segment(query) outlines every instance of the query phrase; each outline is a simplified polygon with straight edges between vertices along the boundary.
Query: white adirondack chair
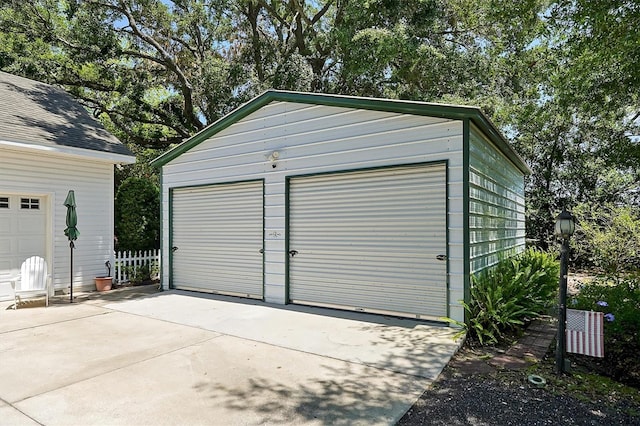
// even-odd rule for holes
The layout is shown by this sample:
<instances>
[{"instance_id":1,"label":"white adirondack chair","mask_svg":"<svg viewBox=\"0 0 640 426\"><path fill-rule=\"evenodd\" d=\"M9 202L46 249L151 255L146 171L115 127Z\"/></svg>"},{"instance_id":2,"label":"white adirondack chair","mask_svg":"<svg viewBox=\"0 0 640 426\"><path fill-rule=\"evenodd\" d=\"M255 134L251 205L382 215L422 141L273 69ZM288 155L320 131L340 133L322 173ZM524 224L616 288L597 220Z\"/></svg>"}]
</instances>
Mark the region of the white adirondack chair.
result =
<instances>
[{"instance_id":1,"label":"white adirondack chair","mask_svg":"<svg viewBox=\"0 0 640 426\"><path fill-rule=\"evenodd\" d=\"M41 257L37 256L33 256L26 259L21 266L21 272L19 276L12 279L11 283L14 293L14 304L13 308L16 309L19 302L23 297L28 298L45 296L46 300L46 306L48 306L51 281L51 277L47 272L47 262Z\"/></svg>"}]
</instances>

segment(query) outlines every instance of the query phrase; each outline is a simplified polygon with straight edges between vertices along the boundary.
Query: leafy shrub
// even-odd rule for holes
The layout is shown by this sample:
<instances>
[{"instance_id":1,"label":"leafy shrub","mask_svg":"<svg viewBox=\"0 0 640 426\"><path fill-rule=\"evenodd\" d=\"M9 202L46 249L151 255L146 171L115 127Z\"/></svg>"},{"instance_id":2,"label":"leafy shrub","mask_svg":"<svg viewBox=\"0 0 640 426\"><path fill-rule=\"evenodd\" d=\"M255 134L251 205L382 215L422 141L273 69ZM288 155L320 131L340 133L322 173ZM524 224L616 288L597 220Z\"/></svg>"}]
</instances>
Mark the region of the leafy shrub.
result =
<instances>
[{"instance_id":1,"label":"leafy shrub","mask_svg":"<svg viewBox=\"0 0 640 426\"><path fill-rule=\"evenodd\" d=\"M577 263L584 267L595 267L608 276L613 277L626 273L637 272L640 267L640 215L637 210L629 206L600 205L594 206L582 203L573 209L578 221L577 230L573 245Z\"/></svg>"},{"instance_id":2,"label":"leafy shrub","mask_svg":"<svg viewBox=\"0 0 640 426\"><path fill-rule=\"evenodd\" d=\"M577 295L569 303L569 307L576 309L597 311L605 313L604 332L604 346L605 358L599 359L576 356L577 361L590 366L599 372L631 386L640 387L640 322L640 276L620 280L616 285L611 280L599 279L584 286Z\"/></svg>"},{"instance_id":3,"label":"leafy shrub","mask_svg":"<svg viewBox=\"0 0 640 426\"><path fill-rule=\"evenodd\" d=\"M560 265L557 253L541 251L533 248L529 248L515 258L514 260L520 263L520 271L529 273L524 275L523 283L526 287L525 303L539 314L547 312L549 308L557 306L557 296L560 272Z\"/></svg>"},{"instance_id":4,"label":"leafy shrub","mask_svg":"<svg viewBox=\"0 0 640 426\"><path fill-rule=\"evenodd\" d=\"M149 265L145 264L138 267L133 275L130 279L131 283L135 285L141 284L147 282L151 280L151 277Z\"/></svg>"},{"instance_id":5,"label":"leafy shrub","mask_svg":"<svg viewBox=\"0 0 640 426\"><path fill-rule=\"evenodd\" d=\"M115 230L117 238L117 250L124 251L133 251L154 249L159 247L160 223L160 206L159 189L151 180L144 178L130 177L123 182L118 190L115 201Z\"/></svg>"},{"instance_id":6,"label":"leafy shrub","mask_svg":"<svg viewBox=\"0 0 640 426\"><path fill-rule=\"evenodd\" d=\"M157 262L151 262L151 264L143 264L136 267L132 265L125 266L123 269L130 283L134 285L139 285L151 282L153 281L153 277L157 277L158 273L158 266Z\"/></svg>"},{"instance_id":7,"label":"leafy shrub","mask_svg":"<svg viewBox=\"0 0 640 426\"><path fill-rule=\"evenodd\" d=\"M448 320L463 327L463 332L468 331L470 337L475 338L482 344L494 344L504 340L508 333L521 329L527 320L533 319L554 305L557 292L559 273L559 266L556 255L534 249L528 249L521 254L502 260L494 266L486 269L472 277L471 298L469 303L462 303L468 315L468 324L462 324L453 320Z\"/></svg>"}]
</instances>

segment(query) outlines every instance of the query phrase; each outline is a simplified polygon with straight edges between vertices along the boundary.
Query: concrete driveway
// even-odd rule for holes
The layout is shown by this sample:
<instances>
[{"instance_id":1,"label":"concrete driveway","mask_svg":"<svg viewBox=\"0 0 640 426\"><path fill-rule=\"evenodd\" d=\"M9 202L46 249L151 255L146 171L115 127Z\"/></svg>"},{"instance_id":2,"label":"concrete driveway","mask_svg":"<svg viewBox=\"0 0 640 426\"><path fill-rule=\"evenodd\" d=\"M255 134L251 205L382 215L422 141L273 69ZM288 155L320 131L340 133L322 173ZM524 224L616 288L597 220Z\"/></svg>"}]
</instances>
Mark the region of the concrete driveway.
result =
<instances>
[{"instance_id":1,"label":"concrete driveway","mask_svg":"<svg viewBox=\"0 0 640 426\"><path fill-rule=\"evenodd\" d=\"M60 300L49 308L0 309L0 425L99 425L161 425L166 424L197 425L328 424L339 425L395 423L438 375L459 345L452 340L454 329L423 322L313 308L269 305L261 302L176 291L142 294L125 290L79 300L73 304Z\"/></svg>"}]
</instances>

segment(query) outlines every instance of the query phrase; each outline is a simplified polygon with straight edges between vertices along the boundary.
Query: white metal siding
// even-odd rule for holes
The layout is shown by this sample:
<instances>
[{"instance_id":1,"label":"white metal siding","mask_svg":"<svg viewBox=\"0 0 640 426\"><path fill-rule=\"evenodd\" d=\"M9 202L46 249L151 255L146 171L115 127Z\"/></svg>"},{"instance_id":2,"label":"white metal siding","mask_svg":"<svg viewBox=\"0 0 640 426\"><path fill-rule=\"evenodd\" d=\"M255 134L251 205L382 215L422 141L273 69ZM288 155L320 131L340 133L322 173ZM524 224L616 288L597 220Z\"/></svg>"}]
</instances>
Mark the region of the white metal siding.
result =
<instances>
[{"instance_id":1,"label":"white metal siding","mask_svg":"<svg viewBox=\"0 0 640 426\"><path fill-rule=\"evenodd\" d=\"M438 318L447 314L446 261L437 260L437 255L446 255L446 185L445 164L425 166L393 168L295 178L290 181L290 249L298 252L290 260L290 299L296 303L340 306L361 311L388 312L411 316Z\"/></svg>"},{"instance_id":2,"label":"white metal siding","mask_svg":"<svg viewBox=\"0 0 640 426\"><path fill-rule=\"evenodd\" d=\"M247 297L263 298L263 181L248 182L191 188L181 188L173 191L172 209L173 231L172 245L176 248L173 254L173 284L175 288L190 289L209 292L240 295Z\"/></svg>"},{"instance_id":3,"label":"white metal siding","mask_svg":"<svg viewBox=\"0 0 640 426\"><path fill-rule=\"evenodd\" d=\"M525 246L525 209L524 178L522 172L491 144L474 125L470 134L469 207L470 270L473 273L497 263L501 256L507 256L523 250Z\"/></svg>"},{"instance_id":4,"label":"white metal siding","mask_svg":"<svg viewBox=\"0 0 640 426\"><path fill-rule=\"evenodd\" d=\"M163 234L169 236L169 188L254 179L264 179L265 253L264 298L269 302L286 303L285 192L285 178L297 175L407 164L447 161L449 278L449 317L463 320L464 312L458 301L464 296L463 239L463 161L462 156L463 122L438 118L386 112L285 102L272 102L235 123L163 166ZM163 262L163 285L167 288L170 275L168 257ZM268 158L273 151L278 151L279 159L273 164ZM163 239L163 256L169 252L168 238Z\"/></svg>"},{"instance_id":5,"label":"white metal siding","mask_svg":"<svg viewBox=\"0 0 640 426\"><path fill-rule=\"evenodd\" d=\"M105 261L113 259L113 200L114 196L113 163L71 157L60 154L16 149L0 148L0 193L17 195L28 194L42 197L46 204L46 245L45 256L56 289L67 289L70 284L70 252L68 239L64 234L66 214L66 208L63 204L69 190L74 189L76 197L80 238L75 242L73 281L75 290L82 288L89 290L95 288L94 277L106 274Z\"/></svg>"}]
</instances>

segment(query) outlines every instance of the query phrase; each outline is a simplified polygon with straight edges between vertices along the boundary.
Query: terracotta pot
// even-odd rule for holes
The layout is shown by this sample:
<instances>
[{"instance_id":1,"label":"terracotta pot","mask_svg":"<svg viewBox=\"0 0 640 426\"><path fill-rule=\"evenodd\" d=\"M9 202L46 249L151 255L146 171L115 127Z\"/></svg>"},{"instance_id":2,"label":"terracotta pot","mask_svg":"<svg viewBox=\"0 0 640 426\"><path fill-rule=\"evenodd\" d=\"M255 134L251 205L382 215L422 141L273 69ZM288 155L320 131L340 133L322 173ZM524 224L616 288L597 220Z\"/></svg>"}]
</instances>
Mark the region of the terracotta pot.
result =
<instances>
[{"instance_id":1,"label":"terracotta pot","mask_svg":"<svg viewBox=\"0 0 640 426\"><path fill-rule=\"evenodd\" d=\"M98 292L106 291L110 290L112 287L112 282L113 278L111 277L96 277L95 280L96 288Z\"/></svg>"}]
</instances>

